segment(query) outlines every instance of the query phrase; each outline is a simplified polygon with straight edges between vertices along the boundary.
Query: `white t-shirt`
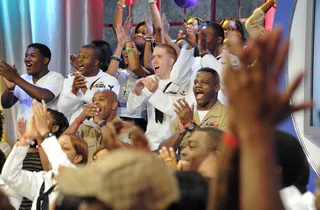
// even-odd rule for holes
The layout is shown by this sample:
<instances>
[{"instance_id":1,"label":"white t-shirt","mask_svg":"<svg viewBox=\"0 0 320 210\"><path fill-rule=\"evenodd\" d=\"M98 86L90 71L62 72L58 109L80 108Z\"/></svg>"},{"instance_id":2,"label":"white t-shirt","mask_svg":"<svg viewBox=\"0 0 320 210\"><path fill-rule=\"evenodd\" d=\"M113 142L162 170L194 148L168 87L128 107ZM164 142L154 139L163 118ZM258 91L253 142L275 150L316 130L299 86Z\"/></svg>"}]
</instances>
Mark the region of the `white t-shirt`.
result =
<instances>
[{"instance_id":1,"label":"white t-shirt","mask_svg":"<svg viewBox=\"0 0 320 210\"><path fill-rule=\"evenodd\" d=\"M4 153L6 157L8 156L11 150L11 148L9 144L5 142L1 142L0 140L0 150Z\"/></svg>"},{"instance_id":2,"label":"white t-shirt","mask_svg":"<svg viewBox=\"0 0 320 210\"><path fill-rule=\"evenodd\" d=\"M130 114L127 107L127 102L129 95L130 92L134 86L136 80L140 79L139 78L134 72L124 69L118 69L118 74L117 78L120 85L119 102L118 111L117 109L118 116L122 117L135 118L141 118L141 114L135 115Z\"/></svg>"},{"instance_id":3,"label":"white t-shirt","mask_svg":"<svg viewBox=\"0 0 320 210\"><path fill-rule=\"evenodd\" d=\"M52 109L56 109L56 100L62 90L64 77L59 73L53 71L49 71L48 73L41 78L34 84L32 75L26 74L21 75L21 79L22 78L31 84L32 84L39 87L44 88L50 91L54 94L55 98L51 101L47 103L47 107ZM32 102L33 98L28 95L25 91L18 86L16 86L14 90L14 94L18 99L19 101L18 118L23 117L27 120L29 120L32 115L32 108L31 110Z\"/></svg>"},{"instance_id":4,"label":"white t-shirt","mask_svg":"<svg viewBox=\"0 0 320 210\"><path fill-rule=\"evenodd\" d=\"M118 80L114 77L100 70L96 76L90 77L85 77L86 84L87 90L84 94L80 89L76 95L72 93L72 87L75 76L69 75L64 81L63 85L63 89L60 96L57 104L58 110L64 114L67 118L69 120L69 124L72 124L75 118L79 116L83 110L83 106L87 103L91 103L94 95L97 90L105 88L114 91L118 97L120 87L119 86Z\"/></svg>"},{"instance_id":5,"label":"white t-shirt","mask_svg":"<svg viewBox=\"0 0 320 210\"><path fill-rule=\"evenodd\" d=\"M210 110L202 111L197 110L199 115L200 122L202 122L203 119L208 112Z\"/></svg>"}]
</instances>

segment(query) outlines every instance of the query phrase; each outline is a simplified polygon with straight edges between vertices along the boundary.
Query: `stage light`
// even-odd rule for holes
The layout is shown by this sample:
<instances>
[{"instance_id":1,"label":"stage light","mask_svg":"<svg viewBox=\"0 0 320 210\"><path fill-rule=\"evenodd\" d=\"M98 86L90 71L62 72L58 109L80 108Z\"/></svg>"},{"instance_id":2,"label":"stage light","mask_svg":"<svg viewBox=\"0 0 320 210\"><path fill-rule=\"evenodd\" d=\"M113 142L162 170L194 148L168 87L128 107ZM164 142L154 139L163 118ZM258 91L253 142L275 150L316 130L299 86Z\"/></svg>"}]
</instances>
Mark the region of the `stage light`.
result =
<instances>
[{"instance_id":1,"label":"stage light","mask_svg":"<svg viewBox=\"0 0 320 210\"><path fill-rule=\"evenodd\" d=\"M188 8L194 6L197 2L197 0L175 0L173 1L177 4L176 5L182 8Z\"/></svg>"}]
</instances>

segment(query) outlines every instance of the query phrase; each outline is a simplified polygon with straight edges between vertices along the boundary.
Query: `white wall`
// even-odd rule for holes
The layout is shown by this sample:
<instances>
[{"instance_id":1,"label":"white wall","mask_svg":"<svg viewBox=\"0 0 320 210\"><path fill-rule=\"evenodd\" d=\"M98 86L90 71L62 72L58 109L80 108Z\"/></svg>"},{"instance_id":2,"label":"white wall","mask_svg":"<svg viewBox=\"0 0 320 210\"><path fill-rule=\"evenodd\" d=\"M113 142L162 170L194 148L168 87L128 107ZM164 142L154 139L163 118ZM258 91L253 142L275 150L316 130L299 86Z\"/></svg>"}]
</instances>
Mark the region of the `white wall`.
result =
<instances>
[{"instance_id":1,"label":"white wall","mask_svg":"<svg viewBox=\"0 0 320 210\"><path fill-rule=\"evenodd\" d=\"M305 69L305 36L306 26L307 16L306 18L307 2L310 0L297 0L296 9L294 13L291 31L290 36L291 44L289 57L288 62L288 66L287 79L290 84L294 79L298 72L306 70L307 75L311 73L311 69ZM304 121L304 116L302 111L297 113L293 114L293 120L298 137L303 146L311 164L319 168L320 164L320 148L316 145L317 139L312 139L304 137L304 129L303 125ZM303 102L304 98L304 84L301 84L299 88L296 93L292 99L293 104ZM320 104L317 105L320 106Z\"/></svg>"}]
</instances>

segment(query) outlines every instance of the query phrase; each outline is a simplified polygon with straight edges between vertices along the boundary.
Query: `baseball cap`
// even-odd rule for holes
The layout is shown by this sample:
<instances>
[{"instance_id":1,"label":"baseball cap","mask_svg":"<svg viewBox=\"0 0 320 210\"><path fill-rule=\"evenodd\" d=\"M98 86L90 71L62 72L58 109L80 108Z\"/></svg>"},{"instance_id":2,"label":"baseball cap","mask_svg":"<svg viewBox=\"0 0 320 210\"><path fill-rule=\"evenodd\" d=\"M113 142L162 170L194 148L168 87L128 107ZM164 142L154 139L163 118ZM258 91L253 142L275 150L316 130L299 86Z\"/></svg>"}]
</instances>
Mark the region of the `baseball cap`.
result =
<instances>
[{"instance_id":1,"label":"baseball cap","mask_svg":"<svg viewBox=\"0 0 320 210\"><path fill-rule=\"evenodd\" d=\"M120 149L109 152L105 158L97 163L95 167L75 168L66 168L62 170L58 178L59 188L60 193L67 195L86 197L94 197L114 210L165 210L179 199L179 191L177 181L174 175L159 158L152 154L129 149Z\"/></svg>"}]
</instances>

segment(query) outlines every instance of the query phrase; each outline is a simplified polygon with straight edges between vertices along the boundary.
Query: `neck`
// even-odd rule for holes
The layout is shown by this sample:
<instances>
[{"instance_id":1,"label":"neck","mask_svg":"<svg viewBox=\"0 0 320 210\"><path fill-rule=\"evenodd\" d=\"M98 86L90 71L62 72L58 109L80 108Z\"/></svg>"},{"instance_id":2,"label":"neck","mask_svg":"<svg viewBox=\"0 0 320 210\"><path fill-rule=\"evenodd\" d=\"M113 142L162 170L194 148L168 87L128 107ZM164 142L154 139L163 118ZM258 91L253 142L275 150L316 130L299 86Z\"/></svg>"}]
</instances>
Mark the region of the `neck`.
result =
<instances>
[{"instance_id":1,"label":"neck","mask_svg":"<svg viewBox=\"0 0 320 210\"><path fill-rule=\"evenodd\" d=\"M220 55L223 51L223 45L222 44L218 44L213 54L214 57L216 57Z\"/></svg>"},{"instance_id":2,"label":"neck","mask_svg":"<svg viewBox=\"0 0 320 210\"><path fill-rule=\"evenodd\" d=\"M170 76L172 68L171 66L166 74L161 77L163 78L158 78L162 80L170 79Z\"/></svg>"},{"instance_id":3,"label":"neck","mask_svg":"<svg viewBox=\"0 0 320 210\"><path fill-rule=\"evenodd\" d=\"M34 83L36 82L41 78L46 75L49 71L47 67L48 66L44 66L41 71L37 74L32 75L32 76Z\"/></svg>"},{"instance_id":4,"label":"neck","mask_svg":"<svg viewBox=\"0 0 320 210\"><path fill-rule=\"evenodd\" d=\"M117 112L115 111L114 111L107 117L106 121L107 123L112 122L115 117L117 116Z\"/></svg>"},{"instance_id":5,"label":"neck","mask_svg":"<svg viewBox=\"0 0 320 210\"><path fill-rule=\"evenodd\" d=\"M209 100L209 103L203 106L200 106L198 103L197 106L197 110L200 111L205 111L209 110L214 106L217 101L217 98L214 99L213 98L210 102Z\"/></svg>"}]
</instances>

